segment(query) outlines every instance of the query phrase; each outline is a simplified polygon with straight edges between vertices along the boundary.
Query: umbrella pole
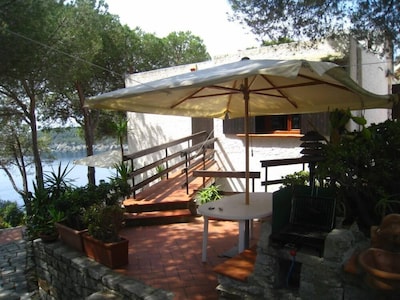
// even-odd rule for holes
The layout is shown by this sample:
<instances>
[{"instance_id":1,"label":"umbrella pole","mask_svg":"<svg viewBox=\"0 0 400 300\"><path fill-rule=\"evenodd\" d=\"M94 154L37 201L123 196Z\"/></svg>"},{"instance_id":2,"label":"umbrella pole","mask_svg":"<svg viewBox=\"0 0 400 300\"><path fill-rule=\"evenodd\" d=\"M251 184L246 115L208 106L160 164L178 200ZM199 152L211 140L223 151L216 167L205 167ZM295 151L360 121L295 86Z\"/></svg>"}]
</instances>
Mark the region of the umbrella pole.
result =
<instances>
[{"instance_id":1,"label":"umbrella pole","mask_svg":"<svg viewBox=\"0 0 400 300\"><path fill-rule=\"evenodd\" d=\"M245 204L249 206L249 95L248 82L248 78L244 78L244 84L242 87L243 92L244 96L245 108L245 122L244 126L245 132Z\"/></svg>"}]
</instances>

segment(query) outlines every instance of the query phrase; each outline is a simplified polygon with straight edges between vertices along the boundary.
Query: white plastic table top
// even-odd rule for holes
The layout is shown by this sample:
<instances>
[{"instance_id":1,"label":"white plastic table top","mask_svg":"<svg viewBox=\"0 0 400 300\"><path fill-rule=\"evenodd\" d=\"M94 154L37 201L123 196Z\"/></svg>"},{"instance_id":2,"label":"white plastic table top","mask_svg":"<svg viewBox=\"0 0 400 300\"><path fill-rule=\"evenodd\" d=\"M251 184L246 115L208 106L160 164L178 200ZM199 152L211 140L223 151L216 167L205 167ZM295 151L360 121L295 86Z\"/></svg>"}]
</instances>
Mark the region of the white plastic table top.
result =
<instances>
[{"instance_id":1,"label":"white plastic table top","mask_svg":"<svg viewBox=\"0 0 400 300\"><path fill-rule=\"evenodd\" d=\"M212 202L205 203L198 208L199 213L203 215L204 219L203 241L202 246L202 261L206 263L207 255L208 225L209 217L225 220L239 221L239 231L238 252L241 253L244 249L246 244L245 237L249 236L246 232L246 224L251 220L266 217L272 215L272 193L260 192L258 193L250 193L249 204L246 206L245 199L245 194L243 193L223 197L219 200Z\"/></svg>"},{"instance_id":2,"label":"white plastic table top","mask_svg":"<svg viewBox=\"0 0 400 300\"><path fill-rule=\"evenodd\" d=\"M241 193L223 197L219 200L213 202L209 202L199 206L198 211L204 216L227 220L248 220L266 217L272 214L272 193L260 192L255 193L250 193L249 204L246 206L245 199L245 194Z\"/></svg>"}]
</instances>

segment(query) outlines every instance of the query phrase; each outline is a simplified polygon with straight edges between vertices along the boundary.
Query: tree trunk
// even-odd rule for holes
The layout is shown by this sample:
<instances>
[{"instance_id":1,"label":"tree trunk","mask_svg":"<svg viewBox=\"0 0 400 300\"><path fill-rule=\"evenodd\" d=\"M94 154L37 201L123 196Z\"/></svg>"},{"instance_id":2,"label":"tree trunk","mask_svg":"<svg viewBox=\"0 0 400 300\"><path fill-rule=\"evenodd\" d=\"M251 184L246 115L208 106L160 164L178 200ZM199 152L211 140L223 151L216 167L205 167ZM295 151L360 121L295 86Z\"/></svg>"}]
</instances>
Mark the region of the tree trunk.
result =
<instances>
[{"instance_id":1,"label":"tree trunk","mask_svg":"<svg viewBox=\"0 0 400 300\"><path fill-rule=\"evenodd\" d=\"M84 134L86 146L86 155L89 156L93 155L94 153L93 151L94 137L91 118L89 111L85 106L84 108L84 101L85 99L82 85L78 82L76 82L76 88L78 92L79 99L81 108L83 112L84 120ZM88 167L88 183L94 185L95 185L95 168L93 167Z\"/></svg>"},{"instance_id":2,"label":"tree trunk","mask_svg":"<svg viewBox=\"0 0 400 300\"><path fill-rule=\"evenodd\" d=\"M32 151L34 162L35 170L36 183L39 189L44 187L44 178L38 142L37 122L36 117L36 96L31 90L27 81L22 81L23 86L30 100L30 104L28 109L24 106L22 107L27 120L29 120L29 124L31 131L32 147Z\"/></svg>"}]
</instances>

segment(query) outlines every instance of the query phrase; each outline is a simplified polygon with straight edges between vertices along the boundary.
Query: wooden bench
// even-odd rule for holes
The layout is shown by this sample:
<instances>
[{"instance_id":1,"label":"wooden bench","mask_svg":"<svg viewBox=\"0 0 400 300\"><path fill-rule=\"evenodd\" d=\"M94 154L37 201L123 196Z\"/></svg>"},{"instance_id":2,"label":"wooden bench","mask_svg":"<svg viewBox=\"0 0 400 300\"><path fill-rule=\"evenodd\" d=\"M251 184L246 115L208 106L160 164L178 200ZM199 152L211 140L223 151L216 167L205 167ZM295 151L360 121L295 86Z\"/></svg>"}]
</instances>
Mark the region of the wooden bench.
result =
<instances>
[{"instance_id":1,"label":"wooden bench","mask_svg":"<svg viewBox=\"0 0 400 300\"><path fill-rule=\"evenodd\" d=\"M249 275L253 273L256 259L257 252L255 247L245 250L241 253L233 257L214 267L213 271L220 275L227 277L231 279L243 282L247 282Z\"/></svg>"}]
</instances>

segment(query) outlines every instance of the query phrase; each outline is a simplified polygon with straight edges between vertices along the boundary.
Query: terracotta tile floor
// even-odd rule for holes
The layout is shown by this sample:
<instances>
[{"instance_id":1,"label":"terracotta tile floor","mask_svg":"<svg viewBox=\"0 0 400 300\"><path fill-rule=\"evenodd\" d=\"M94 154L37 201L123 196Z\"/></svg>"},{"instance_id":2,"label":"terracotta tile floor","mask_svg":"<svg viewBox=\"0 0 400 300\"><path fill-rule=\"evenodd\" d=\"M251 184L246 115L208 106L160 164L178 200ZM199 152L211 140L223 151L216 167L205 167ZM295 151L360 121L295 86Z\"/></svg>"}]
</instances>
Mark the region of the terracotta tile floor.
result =
<instances>
[{"instance_id":1,"label":"terracotta tile floor","mask_svg":"<svg viewBox=\"0 0 400 300\"><path fill-rule=\"evenodd\" d=\"M183 223L164 225L140 227L127 227L120 233L129 239L130 243L129 250L129 264L124 268L114 270L135 278L151 286L174 292L175 300L219 299L215 289L218 285L216 274L212 271L213 267L228 258L220 256L237 244L238 236L238 222L211 220L209 224L209 233L207 259L206 263L201 262L201 255L203 224L203 218L199 217L190 223ZM23 227L12 229L0 230L0 245L21 239ZM260 223L254 222L254 230L253 234L255 238L251 240L251 245L256 244L260 228Z\"/></svg>"},{"instance_id":2,"label":"terracotta tile floor","mask_svg":"<svg viewBox=\"0 0 400 300\"><path fill-rule=\"evenodd\" d=\"M221 257L223 253L237 245L238 235L238 222L210 220L207 259L207 263L202 263L201 258L203 223L203 218L199 217L194 222L154 226L125 228L120 234L130 239L129 252L129 265L116 271L133 277L151 286L174 292L175 300L186 299L218 299L217 286L217 276L212 270L214 266L226 260L226 257ZM258 237L260 224L255 221L253 237ZM257 240L252 238L251 245L255 244Z\"/></svg>"}]
</instances>

